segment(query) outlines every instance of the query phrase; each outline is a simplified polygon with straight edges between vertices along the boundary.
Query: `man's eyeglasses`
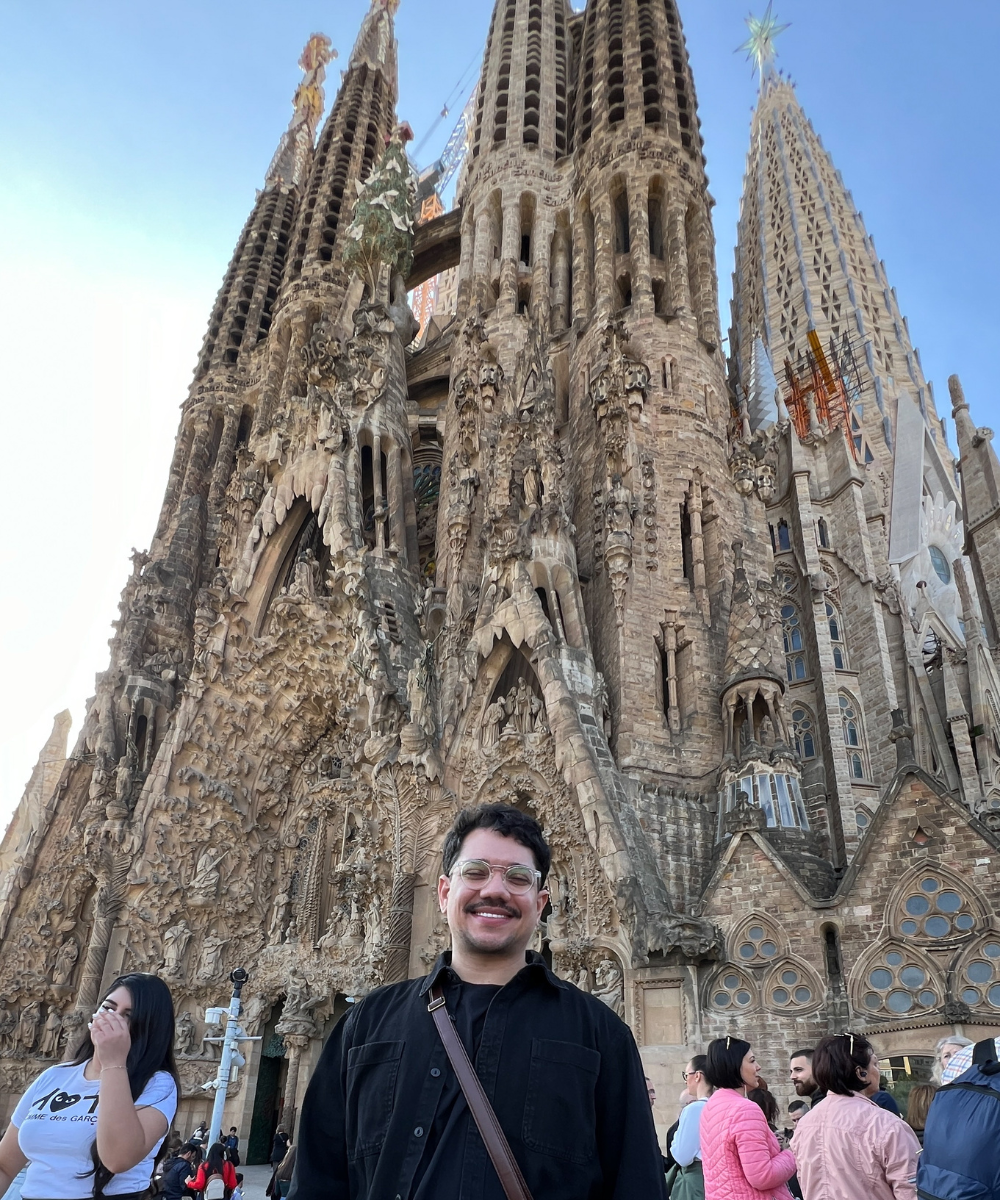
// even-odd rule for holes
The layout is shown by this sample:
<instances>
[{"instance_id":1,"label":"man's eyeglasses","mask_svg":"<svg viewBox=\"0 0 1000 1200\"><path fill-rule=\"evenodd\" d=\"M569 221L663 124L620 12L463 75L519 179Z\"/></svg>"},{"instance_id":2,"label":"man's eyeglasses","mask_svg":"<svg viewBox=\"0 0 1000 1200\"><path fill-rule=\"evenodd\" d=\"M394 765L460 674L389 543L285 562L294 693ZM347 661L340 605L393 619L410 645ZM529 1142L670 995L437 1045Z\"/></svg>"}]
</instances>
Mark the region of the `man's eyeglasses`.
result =
<instances>
[{"instance_id":1,"label":"man's eyeglasses","mask_svg":"<svg viewBox=\"0 0 1000 1200\"><path fill-rule=\"evenodd\" d=\"M493 865L484 860L461 860L452 868L467 885L478 890L486 886L491 880L495 872L501 872L509 892L516 894L527 893L533 886L541 884L541 873L537 870L521 864L506 866Z\"/></svg>"}]
</instances>

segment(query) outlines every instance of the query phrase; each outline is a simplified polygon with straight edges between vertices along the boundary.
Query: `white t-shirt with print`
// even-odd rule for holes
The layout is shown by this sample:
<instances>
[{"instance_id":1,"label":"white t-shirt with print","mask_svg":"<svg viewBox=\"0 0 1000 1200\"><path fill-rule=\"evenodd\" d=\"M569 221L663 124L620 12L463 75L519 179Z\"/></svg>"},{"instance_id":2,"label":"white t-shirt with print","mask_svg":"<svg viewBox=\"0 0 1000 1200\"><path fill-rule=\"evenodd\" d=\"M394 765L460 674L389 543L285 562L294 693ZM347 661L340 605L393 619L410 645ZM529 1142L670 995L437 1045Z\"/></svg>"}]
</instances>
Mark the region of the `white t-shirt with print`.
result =
<instances>
[{"instance_id":1,"label":"white t-shirt with print","mask_svg":"<svg viewBox=\"0 0 1000 1200\"><path fill-rule=\"evenodd\" d=\"M10 1120L18 1130L18 1144L29 1163L22 1190L24 1197L48 1200L88 1200L93 1194L93 1182L91 1148L96 1137L99 1081L84 1078L85 1064L51 1066L35 1079L22 1096ZM135 1103L137 1108L154 1107L165 1116L168 1128L174 1117L177 1105L177 1090L173 1078L164 1070L154 1074ZM130 1170L113 1176L105 1188L105 1194L109 1196L145 1191L149 1185L155 1156L162 1141L161 1137L142 1161Z\"/></svg>"}]
</instances>

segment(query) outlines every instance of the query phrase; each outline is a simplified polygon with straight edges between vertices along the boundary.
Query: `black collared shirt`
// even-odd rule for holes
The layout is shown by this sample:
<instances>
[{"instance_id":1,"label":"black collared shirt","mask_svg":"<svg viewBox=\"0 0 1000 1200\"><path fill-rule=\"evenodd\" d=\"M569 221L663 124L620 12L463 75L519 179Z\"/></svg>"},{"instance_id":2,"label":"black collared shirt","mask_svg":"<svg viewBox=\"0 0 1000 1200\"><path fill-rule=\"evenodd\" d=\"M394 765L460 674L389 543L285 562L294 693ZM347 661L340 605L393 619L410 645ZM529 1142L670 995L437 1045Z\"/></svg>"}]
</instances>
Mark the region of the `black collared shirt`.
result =
<instances>
[{"instance_id":1,"label":"black collared shirt","mask_svg":"<svg viewBox=\"0 0 1000 1200\"><path fill-rule=\"evenodd\" d=\"M428 977L377 989L354 1007L333 1031L310 1081L299 1124L297 1159L290 1200L504 1200L502 1188L460 1091L427 1008L427 993L435 981L443 987L448 1007L533 1196L543 1200L666 1200L665 1183L641 1062L630 1029L602 1003L552 974L539 955L529 952L526 966L508 984L493 991L464 984L450 968L450 953L443 954Z\"/></svg>"}]
</instances>

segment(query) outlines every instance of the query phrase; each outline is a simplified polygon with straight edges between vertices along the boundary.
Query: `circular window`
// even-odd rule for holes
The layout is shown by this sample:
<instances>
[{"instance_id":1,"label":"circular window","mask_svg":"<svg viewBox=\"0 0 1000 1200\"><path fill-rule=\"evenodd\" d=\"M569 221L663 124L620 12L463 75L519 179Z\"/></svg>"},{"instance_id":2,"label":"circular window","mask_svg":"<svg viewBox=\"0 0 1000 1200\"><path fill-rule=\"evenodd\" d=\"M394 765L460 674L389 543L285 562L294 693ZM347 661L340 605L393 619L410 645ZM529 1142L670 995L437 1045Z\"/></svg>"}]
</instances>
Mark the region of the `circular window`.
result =
<instances>
[{"instance_id":1,"label":"circular window","mask_svg":"<svg viewBox=\"0 0 1000 1200\"><path fill-rule=\"evenodd\" d=\"M961 997L963 1001L970 1005L978 1004L980 1000L980 994L976 989L969 988L962 990Z\"/></svg>"},{"instance_id":2,"label":"circular window","mask_svg":"<svg viewBox=\"0 0 1000 1200\"><path fill-rule=\"evenodd\" d=\"M764 929L759 926L754 926L748 932L748 937L754 942L760 942L764 937Z\"/></svg>"},{"instance_id":3,"label":"circular window","mask_svg":"<svg viewBox=\"0 0 1000 1200\"><path fill-rule=\"evenodd\" d=\"M927 918L924 924L924 929L928 936L937 938L947 936L950 931L950 923L946 918L939 916L934 916Z\"/></svg>"},{"instance_id":4,"label":"circular window","mask_svg":"<svg viewBox=\"0 0 1000 1200\"><path fill-rule=\"evenodd\" d=\"M975 919L970 913L960 913L955 919L955 925L959 930L966 931L971 930L975 925Z\"/></svg>"},{"instance_id":5,"label":"circular window","mask_svg":"<svg viewBox=\"0 0 1000 1200\"><path fill-rule=\"evenodd\" d=\"M783 983L787 985L793 985L798 981L798 976L795 971L787 970L782 973L781 978Z\"/></svg>"},{"instance_id":6,"label":"circular window","mask_svg":"<svg viewBox=\"0 0 1000 1200\"><path fill-rule=\"evenodd\" d=\"M874 988L883 989L890 987L893 981L893 977L891 972L881 968L877 968L870 973L869 978L869 982Z\"/></svg>"},{"instance_id":7,"label":"circular window","mask_svg":"<svg viewBox=\"0 0 1000 1200\"><path fill-rule=\"evenodd\" d=\"M905 1013L909 1011L913 1004L913 1000L909 993L899 990L888 993L886 1002L890 1010L895 1013Z\"/></svg>"},{"instance_id":8,"label":"circular window","mask_svg":"<svg viewBox=\"0 0 1000 1200\"><path fill-rule=\"evenodd\" d=\"M898 966L903 962L903 958L902 954L896 951L891 951L886 954L886 962L891 966Z\"/></svg>"},{"instance_id":9,"label":"circular window","mask_svg":"<svg viewBox=\"0 0 1000 1200\"><path fill-rule=\"evenodd\" d=\"M756 949L752 944L745 942L740 945L738 953L742 959L752 959L756 954Z\"/></svg>"},{"instance_id":10,"label":"circular window","mask_svg":"<svg viewBox=\"0 0 1000 1200\"><path fill-rule=\"evenodd\" d=\"M1000 1010L1000 984L996 984L989 989L988 995L989 1003Z\"/></svg>"},{"instance_id":11,"label":"circular window","mask_svg":"<svg viewBox=\"0 0 1000 1200\"><path fill-rule=\"evenodd\" d=\"M856 824L861 829L865 829L869 823L869 816L863 811L859 809L856 813Z\"/></svg>"},{"instance_id":12,"label":"circular window","mask_svg":"<svg viewBox=\"0 0 1000 1200\"><path fill-rule=\"evenodd\" d=\"M1000 944L994 943L989 943L984 947L984 952L987 957L994 958L1000 958Z\"/></svg>"},{"instance_id":13,"label":"circular window","mask_svg":"<svg viewBox=\"0 0 1000 1200\"><path fill-rule=\"evenodd\" d=\"M928 912L930 907L929 901L923 896L919 895L913 895L906 900L905 907L906 911L913 916L921 916Z\"/></svg>"},{"instance_id":14,"label":"circular window","mask_svg":"<svg viewBox=\"0 0 1000 1200\"><path fill-rule=\"evenodd\" d=\"M714 996L714 1003L719 1007L724 1007L728 1006L730 1002L730 998L728 994L721 991Z\"/></svg>"},{"instance_id":15,"label":"circular window","mask_svg":"<svg viewBox=\"0 0 1000 1200\"><path fill-rule=\"evenodd\" d=\"M864 994L863 1003L865 1008L874 1011L881 1009L895 1015L901 1015L911 1012L915 1007L927 1009L935 1006L938 1001L937 995L931 986L928 971L911 960L907 961L906 956L897 950L888 950L884 957L885 966L876 966L868 972L868 984L872 990Z\"/></svg>"},{"instance_id":16,"label":"circular window","mask_svg":"<svg viewBox=\"0 0 1000 1200\"><path fill-rule=\"evenodd\" d=\"M760 953L765 957L773 957L777 951L777 947L773 942L765 941L760 946Z\"/></svg>"},{"instance_id":17,"label":"circular window","mask_svg":"<svg viewBox=\"0 0 1000 1200\"><path fill-rule=\"evenodd\" d=\"M920 886L923 891L930 893L937 891L939 887L938 880L931 878L923 880Z\"/></svg>"},{"instance_id":18,"label":"circular window","mask_svg":"<svg viewBox=\"0 0 1000 1200\"><path fill-rule=\"evenodd\" d=\"M946 584L951 583L951 570L947 559L941 549L934 545L930 545L928 549L932 565L935 572L941 581Z\"/></svg>"},{"instance_id":19,"label":"circular window","mask_svg":"<svg viewBox=\"0 0 1000 1200\"><path fill-rule=\"evenodd\" d=\"M782 1005L788 1003L789 998L789 994L787 990L783 988L778 988L773 991L772 996L775 1003Z\"/></svg>"},{"instance_id":20,"label":"circular window","mask_svg":"<svg viewBox=\"0 0 1000 1200\"><path fill-rule=\"evenodd\" d=\"M926 981L926 974L922 969L916 966L907 966L899 974L900 981L908 987L916 989L922 987Z\"/></svg>"},{"instance_id":21,"label":"circular window","mask_svg":"<svg viewBox=\"0 0 1000 1200\"><path fill-rule=\"evenodd\" d=\"M939 910L946 913L956 913L962 906L962 901L960 896L955 891L944 891L937 896L936 903Z\"/></svg>"},{"instance_id":22,"label":"circular window","mask_svg":"<svg viewBox=\"0 0 1000 1200\"><path fill-rule=\"evenodd\" d=\"M739 980L738 976L732 974L726 976L723 981L724 986L729 989L736 989L739 985Z\"/></svg>"},{"instance_id":23,"label":"circular window","mask_svg":"<svg viewBox=\"0 0 1000 1200\"><path fill-rule=\"evenodd\" d=\"M794 996L796 1002L800 1004L806 1004L811 1000L812 996L811 990L803 985L795 989Z\"/></svg>"},{"instance_id":24,"label":"circular window","mask_svg":"<svg viewBox=\"0 0 1000 1200\"><path fill-rule=\"evenodd\" d=\"M745 940L739 945L738 954L741 959L748 962L755 958L772 959L778 952L778 947L771 933L763 925L751 925L744 934ZM732 986L727 982L725 986Z\"/></svg>"},{"instance_id":25,"label":"circular window","mask_svg":"<svg viewBox=\"0 0 1000 1200\"><path fill-rule=\"evenodd\" d=\"M984 983L990 981L993 975L993 967L985 961L977 960L969 964L966 969L966 975L970 982L977 983Z\"/></svg>"},{"instance_id":26,"label":"circular window","mask_svg":"<svg viewBox=\"0 0 1000 1200\"><path fill-rule=\"evenodd\" d=\"M881 1006L882 1000L880 995L871 992L866 994L864 1000L865 1006L871 1009L877 1009Z\"/></svg>"},{"instance_id":27,"label":"circular window","mask_svg":"<svg viewBox=\"0 0 1000 1200\"><path fill-rule=\"evenodd\" d=\"M917 933L919 928L917 922L908 919L901 922L901 931L906 935L912 935Z\"/></svg>"},{"instance_id":28,"label":"circular window","mask_svg":"<svg viewBox=\"0 0 1000 1200\"><path fill-rule=\"evenodd\" d=\"M747 1006L751 1001L751 994L745 990L741 990L736 993L736 1003L741 1006Z\"/></svg>"},{"instance_id":29,"label":"circular window","mask_svg":"<svg viewBox=\"0 0 1000 1200\"><path fill-rule=\"evenodd\" d=\"M924 990L920 994L918 998L921 1006L926 1007L930 1007L934 1005L936 997L932 991L928 990Z\"/></svg>"}]
</instances>

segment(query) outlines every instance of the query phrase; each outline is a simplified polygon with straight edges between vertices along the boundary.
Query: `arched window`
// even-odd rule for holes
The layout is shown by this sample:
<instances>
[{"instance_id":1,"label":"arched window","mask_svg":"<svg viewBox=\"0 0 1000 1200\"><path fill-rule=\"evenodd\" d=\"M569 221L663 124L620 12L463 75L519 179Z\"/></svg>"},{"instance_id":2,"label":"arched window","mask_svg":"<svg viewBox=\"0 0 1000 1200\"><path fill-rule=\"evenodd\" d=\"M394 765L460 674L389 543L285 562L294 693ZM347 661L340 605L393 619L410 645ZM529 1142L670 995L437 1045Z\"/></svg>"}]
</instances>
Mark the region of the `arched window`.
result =
<instances>
[{"instance_id":1,"label":"arched window","mask_svg":"<svg viewBox=\"0 0 1000 1200\"><path fill-rule=\"evenodd\" d=\"M848 669L847 647L843 637L841 616L834 604L827 599L825 607L835 667L839 670L844 670Z\"/></svg>"},{"instance_id":2,"label":"arched window","mask_svg":"<svg viewBox=\"0 0 1000 1200\"><path fill-rule=\"evenodd\" d=\"M786 551L790 550L790 536L789 527L787 521L782 518L779 522L777 528L777 547L779 551Z\"/></svg>"},{"instance_id":3,"label":"arched window","mask_svg":"<svg viewBox=\"0 0 1000 1200\"><path fill-rule=\"evenodd\" d=\"M823 548L829 548L830 544L827 522L824 518L819 518L817 526L818 532L818 537L819 545Z\"/></svg>"},{"instance_id":4,"label":"arched window","mask_svg":"<svg viewBox=\"0 0 1000 1200\"><path fill-rule=\"evenodd\" d=\"M781 609L783 642L786 665L786 676L789 682L795 682L806 678L805 656L803 638L799 615L796 606L787 602Z\"/></svg>"},{"instance_id":5,"label":"arched window","mask_svg":"<svg viewBox=\"0 0 1000 1200\"><path fill-rule=\"evenodd\" d=\"M869 778L867 749L859 705L847 692L840 692L839 698L843 735L848 758L851 779L862 780Z\"/></svg>"},{"instance_id":6,"label":"arched window","mask_svg":"<svg viewBox=\"0 0 1000 1200\"><path fill-rule=\"evenodd\" d=\"M791 715L793 741L797 753L802 760L814 759L816 755L815 736L815 727L812 715L804 706L793 708Z\"/></svg>"}]
</instances>

